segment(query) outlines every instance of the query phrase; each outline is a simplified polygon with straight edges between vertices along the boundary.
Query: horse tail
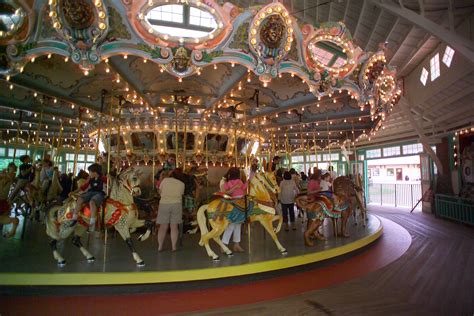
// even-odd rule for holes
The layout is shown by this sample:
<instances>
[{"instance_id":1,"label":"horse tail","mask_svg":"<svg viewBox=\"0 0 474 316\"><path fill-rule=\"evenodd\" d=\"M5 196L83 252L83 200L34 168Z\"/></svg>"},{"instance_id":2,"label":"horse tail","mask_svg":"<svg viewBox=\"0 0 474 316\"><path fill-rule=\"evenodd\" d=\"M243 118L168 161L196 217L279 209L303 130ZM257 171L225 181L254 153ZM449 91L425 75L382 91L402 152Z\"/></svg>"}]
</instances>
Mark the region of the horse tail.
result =
<instances>
[{"instance_id":1,"label":"horse tail","mask_svg":"<svg viewBox=\"0 0 474 316\"><path fill-rule=\"evenodd\" d=\"M50 237L54 239L59 239L59 233L57 228L54 222L55 222L55 218L56 216L55 212L59 211L60 206L54 206L56 207L51 207L47 212L46 216L45 217L46 230L46 234Z\"/></svg>"},{"instance_id":2,"label":"horse tail","mask_svg":"<svg viewBox=\"0 0 474 316\"><path fill-rule=\"evenodd\" d=\"M201 238L199 244L202 245L202 236L206 235L208 232L207 224L206 220L207 220L205 212L207 209L208 204L204 204L198 209L197 216L197 220L201 233Z\"/></svg>"}]
</instances>

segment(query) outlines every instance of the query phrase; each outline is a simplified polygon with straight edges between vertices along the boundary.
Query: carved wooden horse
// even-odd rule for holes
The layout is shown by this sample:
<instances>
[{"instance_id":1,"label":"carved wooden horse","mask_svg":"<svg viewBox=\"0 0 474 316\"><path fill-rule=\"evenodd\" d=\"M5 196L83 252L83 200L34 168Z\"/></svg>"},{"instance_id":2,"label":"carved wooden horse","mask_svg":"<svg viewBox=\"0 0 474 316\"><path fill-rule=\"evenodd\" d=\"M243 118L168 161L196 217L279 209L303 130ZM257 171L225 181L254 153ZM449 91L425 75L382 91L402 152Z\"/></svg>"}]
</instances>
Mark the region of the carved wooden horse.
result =
<instances>
[{"instance_id":1,"label":"carved wooden horse","mask_svg":"<svg viewBox=\"0 0 474 316\"><path fill-rule=\"evenodd\" d=\"M7 200L10 189L15 177L15 171L8 170L0 173L0 224L5 225L12 224L11 230L7 233L5 233L4 237L9 238L14 236L16 232L19 222L18 218L10 216L11 207Z\"/></svg>"},{"instance_id":2,"label":"carved wooden horse","mask_svg":"<svg viewBox=\"0 0 474 316\"><path fill-rule=\"evenodd\" d=\"M283 218L275 212L275 195L280 191L273 173L257 173L250 181L249 193L247 204L248 209L247 213L248 219L252 222L258 221L270 235L275 243L279 251L283 254L287 253L286 249L280 244L276 235L280 231L282 224ZM201 233L200 245L205 247L208 255L214 260L219 260L219 256L209 247L209 240L213 239L227 255L232 255L232 251L221 241L220 237L230 222L241 222L245 221L245 205L238 206L238 200L232 200L221 198L217 198L208 204L200 207L197 213L197 219ZM206 220L208 220L212 228L210 232L207 230ZM272 222L278 220L278 224L276 229L274 228Z\"/></svg>"},{"instance_id":3,"label":"carved wooden horse","mask_svg":"<svg viewBox=\"0 0 474 316\"><path fill-rule=\"evenodd\" d=\"M144 262L135 250L130 234L130 229L146 226L147 230L145 234L141 235L138 239L142 241L146 240L150 235L153 224L151 221L138 220L138 211L133 201L133 196L137 196L141 194L139 177L133 168L120 172L117 176L110 178L110 196L105 202L103 207L105 224L109 227L112 226L116 229L130 248L132 255L138 266L143 266ZM82 244L80 238L89 225L90 215L90 211L87 206L83 208L78 219L77 225L71 227L72 217L75 206L75 200L70 198L61 206L53 206L49 211L46 219L47 233L51 240L50 245L52 249L54 258L57 260L58 265L62 266L66 263L65 259L61 256L57 249L57 241L63 239L74 233L72 240L73 244L78 247L89 263L96 260Z\"/></svg>"}]
</instances>

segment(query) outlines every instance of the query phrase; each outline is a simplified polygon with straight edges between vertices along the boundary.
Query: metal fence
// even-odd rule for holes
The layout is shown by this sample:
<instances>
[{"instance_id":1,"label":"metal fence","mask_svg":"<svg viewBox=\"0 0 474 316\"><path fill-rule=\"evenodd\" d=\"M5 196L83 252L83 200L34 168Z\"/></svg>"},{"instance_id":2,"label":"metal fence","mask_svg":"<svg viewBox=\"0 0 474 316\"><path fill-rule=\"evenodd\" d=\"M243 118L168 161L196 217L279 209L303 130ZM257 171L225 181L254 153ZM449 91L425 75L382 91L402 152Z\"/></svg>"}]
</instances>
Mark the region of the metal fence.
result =
<instances>
[{"instance_id":1,"label":"metal fence","mask_svg":"<svg viewBox=\"0 0 474 316\"><path fill-rule=\"evenodd\" d=\"M371 204L387 205L397 207L402 207L413 208L422 197L421 187L421 183L369 183L368 198L368 203ZM421 209L422 205L420 202L416 208Z\"/></svg>"},{"instance_id":2,"label":"metal fence","mask_svg":"<svg viewBox=\"0 0 474 316\"><path fill-rule=\"evenodd\" d=\"M474 225L474 203L470 200L454 196L450 196L446 195L436 194L435 197L436 213L438 216L458 221L467 224Z\"/></svg>"}]
</instances>

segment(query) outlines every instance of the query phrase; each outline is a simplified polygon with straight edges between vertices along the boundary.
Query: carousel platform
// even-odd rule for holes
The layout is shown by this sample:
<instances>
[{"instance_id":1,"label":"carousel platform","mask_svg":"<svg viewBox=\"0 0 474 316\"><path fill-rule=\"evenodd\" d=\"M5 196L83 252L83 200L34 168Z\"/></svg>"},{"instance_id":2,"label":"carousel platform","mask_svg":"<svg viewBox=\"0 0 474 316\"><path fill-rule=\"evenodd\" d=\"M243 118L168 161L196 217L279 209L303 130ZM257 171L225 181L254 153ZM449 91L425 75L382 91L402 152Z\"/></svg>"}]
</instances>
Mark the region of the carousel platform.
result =
<instances>
[{"instance_id":1,"label":"carousel platform","mask_svg":"<svg viewBox=\"0 0 474 316\"><path fill-rule=\"evenodd\" d=\"M349 238L333 237L331 224L327 220L323 228L328 241L317 241L315 247L310 248L303 246L303 226L301 219L297 219L297 231L281 231L278 235L280 241L288 250L288 255L281 255L271 239L258 223L252 223L250 231L250 243L247 230L243 228L243 239L242 244L247 251L229 256L222 254L219 261L213 261L208 257L204 248L198 245L199 234L185 234L182 240L182 245L177 252L171 252L169 248L162 252L157 251L156 235L143 242L135 242L137 251L146 262L146 267L137 267L130 254L128 248L119 235L108 234L107 244L104 244L104 238L98 234L91 236L84 235L82 239L84 244L96 258L96 262L88 263L77 248L72 245L70 239L60 243L58 247L68 263L63 267L57 266L49 247L44 225L36 222L28 222L22 240L20 228L15 238L0 241L0 286L73 286L145 284L185 282L244 276L285 269L318 262L344 255L354 253L376 241L383 233L382 221L376 216L369 214L367 226L355 225L351 217L348 224ZM218 251L218 245L211 243L213 249Z\"/></svg>"}]
</instances>

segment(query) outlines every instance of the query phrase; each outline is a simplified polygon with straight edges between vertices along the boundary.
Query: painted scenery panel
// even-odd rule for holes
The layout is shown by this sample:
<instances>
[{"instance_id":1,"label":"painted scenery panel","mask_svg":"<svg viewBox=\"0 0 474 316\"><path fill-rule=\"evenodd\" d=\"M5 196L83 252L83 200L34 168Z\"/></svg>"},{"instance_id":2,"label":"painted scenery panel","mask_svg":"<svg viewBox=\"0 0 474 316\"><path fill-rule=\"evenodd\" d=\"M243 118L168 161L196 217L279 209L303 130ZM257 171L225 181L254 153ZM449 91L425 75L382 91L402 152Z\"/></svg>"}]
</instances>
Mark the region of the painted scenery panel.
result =
<instances>
[{"instance_id":1,"label":"painted scenery panel","mask_svg":"<svg viewBox=\"0 0 474 316\"><path fill-rule=\"evenodd\" d=\"M154 133L150 132L133 132L135 133L131 133L131 138L133 147L135 150L144 149L148 150L152 150L157 147L156 142L155 136L154 138Z\"/></svg>"},{"instance_id":2,"label":"painted scenery panel","mask_svg":"<svg viewBox=\"0 0 474 316\"><path fill-rule=\"evenodd\" d=\"M176 149L176 133L174 132L168 132L166 135L166 146L168 150L172 150ZM195 144L195 137L193 133L186 133L186 150L194 150ZM178 132L178 149L183 151L184 147L184 140L185 142L184 132Z\"/></svg>"},{"instance_id":3,"label":"painted scenery panel","mask_svg":"<svg viewBox=\"0 0 474 316\"><path fill-rule=\"evenodd\" d=\"M117 138L118 140L116 133L114 136L113 134L111 138L110 139L110 144L111 148L116 148L117 146ZM123 136L120 136L120 147L123 151L125 148L125 144ZM108 137L107 135L105 146L107 146L108 142L109 135Z\"/></svg>"},{"instance_id":4,"label":"painted scenery panel","mask_svg":"<svg viewBox=\"0 0 474 316\"><path fill-rule=\"evenodd\" d=\"M207 134L205 140L204 147L205 149L207 145L207 150L210 152L225 151L227 146L228 141L228 137L226 135L212 134Z\"/></svg>"}]
</instances>

